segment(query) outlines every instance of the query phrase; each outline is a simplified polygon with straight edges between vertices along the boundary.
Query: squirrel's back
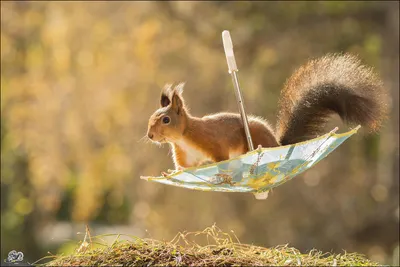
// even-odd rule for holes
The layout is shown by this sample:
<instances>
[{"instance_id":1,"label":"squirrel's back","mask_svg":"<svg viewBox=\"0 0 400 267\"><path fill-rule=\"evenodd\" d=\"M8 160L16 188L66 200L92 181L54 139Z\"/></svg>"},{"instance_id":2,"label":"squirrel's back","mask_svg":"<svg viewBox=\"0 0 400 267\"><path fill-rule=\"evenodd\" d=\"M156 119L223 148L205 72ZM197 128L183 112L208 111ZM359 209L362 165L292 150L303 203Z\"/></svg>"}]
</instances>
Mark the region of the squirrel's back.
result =
<instances>
[{"instance_id":1,"label":"squirrel's back","mask_svg":"<svg viewBox=\"0 0 400 267\"><path fill-rule=\"evenodd\" d=\"M309 61L294 72L287 81L281 93L279 104L276 135L281 145L291 144L313 138L325 132L324 126L330 115L337 113L345 123L360 124L367 127L371 131L377 131L386 116L388 109L387 96L381 81L371 68L365 66L354 56L347 54L329 54L324 57Z\"/></svg>"}]
</instances>

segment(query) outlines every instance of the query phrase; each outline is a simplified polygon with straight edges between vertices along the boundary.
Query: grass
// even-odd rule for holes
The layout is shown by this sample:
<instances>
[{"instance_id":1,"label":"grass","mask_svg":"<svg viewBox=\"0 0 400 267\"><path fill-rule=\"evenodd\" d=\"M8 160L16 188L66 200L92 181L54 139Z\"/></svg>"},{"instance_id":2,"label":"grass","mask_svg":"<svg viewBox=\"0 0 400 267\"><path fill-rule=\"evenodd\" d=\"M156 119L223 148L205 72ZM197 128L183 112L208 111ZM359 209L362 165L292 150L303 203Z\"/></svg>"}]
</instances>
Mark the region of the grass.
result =
<instances>
[{"instance_id":1,"label":"grass","mask_svg":"<svg viewBox=\"0 0 400 267\"><path fill-rule=\"evenodd\" d=\"M115 235L115 240L111 245L104 242L103 236L90 237L90 232L86 232L85 239L77 247L76 251L70 255L64 255L52 256L52 260L42 266L115 266L150 266L154 265L163 266L266 266L270 265L277 266L378 266L379 264L368 260L362 255L355 253L347 253L339 254L323 253L317 250L312 250L304 255L296 249L285 245L271 248L267 248L240 243L233 232L229 234L222 231L214 225L199 232L189 232L179 233L170 242L131 237L132 240L121 240L121 235ZM90 240L86 242L88 235Z\"/></svg>"}]
</instances>

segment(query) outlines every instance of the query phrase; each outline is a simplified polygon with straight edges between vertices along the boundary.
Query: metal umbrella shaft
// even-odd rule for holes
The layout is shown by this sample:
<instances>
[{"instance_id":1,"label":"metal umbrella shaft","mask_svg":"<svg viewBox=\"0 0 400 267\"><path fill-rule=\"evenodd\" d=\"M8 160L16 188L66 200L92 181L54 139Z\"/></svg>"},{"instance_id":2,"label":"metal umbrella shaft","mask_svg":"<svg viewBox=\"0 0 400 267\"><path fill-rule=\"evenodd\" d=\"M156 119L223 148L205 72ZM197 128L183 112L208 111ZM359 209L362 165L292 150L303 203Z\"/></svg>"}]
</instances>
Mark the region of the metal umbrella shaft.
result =
<instances>
[{"instance_id":1,"label":"metal umbrella shaft","mask_svg":"<svg viewBox=\"0 0 400 267\"><path fill-rule=\"evenodd\" d=\"M238 103L239 110L241 117L248 145L249 151L255 150L254 148L250 132L246 113L245 112L242 94L241 93L237 73L238 71L233 51L233 47L231 38L229 32L225 30L222 34L223 44L228 66L229 73L231 74L232 79L235 91L236 98Z\"/></svg>"},{"instance_id":2,"label":"metal umbrella shaft","mask_svg":"<svg viewBox=\"0 0 400 267\"><path fill-rule=\"evenodd\" d=\"M250 131L249 127L248 122L247 116L245 112L243 100L240 89L239 84L237 73L237 71L232 71L231 74L232 80L234 85L235 93L238 104L239 110L243 124L247 141L249 150L250 151L254 150L254 148Z\"/></svg>"}]
</instances>

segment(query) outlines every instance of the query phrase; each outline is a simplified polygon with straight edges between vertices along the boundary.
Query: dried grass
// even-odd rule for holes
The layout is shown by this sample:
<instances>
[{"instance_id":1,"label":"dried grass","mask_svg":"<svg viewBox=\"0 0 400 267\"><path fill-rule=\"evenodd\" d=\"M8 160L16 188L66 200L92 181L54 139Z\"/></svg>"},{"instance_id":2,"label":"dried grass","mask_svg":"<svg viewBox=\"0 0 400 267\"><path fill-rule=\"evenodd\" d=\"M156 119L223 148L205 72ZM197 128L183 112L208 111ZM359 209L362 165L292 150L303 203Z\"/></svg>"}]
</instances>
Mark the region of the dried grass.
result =
<instances>
[{"instance_id":1,"label":"dried grass","mask_svg":"<svg viewBox=\"0 0 400 267\"><path fill-rule=\"evenodd\" d=\"M378 264L367 260L364 256L355 253L331 254L313 250L306 254L302 254L296 249L286 245L270 248L266 248L240 243L233 232L229 234L222 231L215 225L199 232L188 232L178 233L173 240L168 242L132 237L128 240L121 240L121 235L115 235L116 239L112 244L105 244L102 236L91 236L87 234L74 254L66 256L60 255L55 257L49 262L41 266L150 266L154 265L161 266L275 266L378 266ZM99 248L91 248L93 243ZM86 242L88 235L91 242Z\"/></svg>"}]
</instances>

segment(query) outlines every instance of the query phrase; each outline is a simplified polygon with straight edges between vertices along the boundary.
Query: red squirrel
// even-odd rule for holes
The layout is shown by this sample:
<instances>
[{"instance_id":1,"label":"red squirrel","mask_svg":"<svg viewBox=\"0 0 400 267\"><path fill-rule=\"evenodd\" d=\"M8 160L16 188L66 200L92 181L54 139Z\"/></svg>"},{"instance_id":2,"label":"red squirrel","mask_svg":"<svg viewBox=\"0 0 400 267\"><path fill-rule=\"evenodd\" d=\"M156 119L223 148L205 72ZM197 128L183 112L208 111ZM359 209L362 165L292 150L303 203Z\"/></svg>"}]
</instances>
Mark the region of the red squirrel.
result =
<instances>
[{"instance_id":1,"label":"red squirrel","mask_svg":"<svg viewBox=\"0 0 400 267\"><path fill-rule=\"evenodd\" d=\"M286 82L280 96L277 123L275 131L267 121L259 117L248 116L249 126L254 146L271 147L291 144L314 138L324 133L324 125L332 114L337 113L344 122L366 126L370 132L377 132L388 113L387 95L382 82L372 69L361 64L360 60L350 54L330 54L310 61L296 70ZM248 148L244 129L240 115L233 113L218 113L201 117L196 117L191 115L182 96L184 83L173 86L169 83L162 89L160 107L149 119L147 135L154 142L170 144L176 170L212 162L217 162L229 159L247 152Z\"/></svg>"}]
</instances>

